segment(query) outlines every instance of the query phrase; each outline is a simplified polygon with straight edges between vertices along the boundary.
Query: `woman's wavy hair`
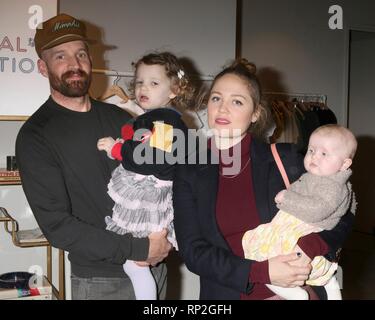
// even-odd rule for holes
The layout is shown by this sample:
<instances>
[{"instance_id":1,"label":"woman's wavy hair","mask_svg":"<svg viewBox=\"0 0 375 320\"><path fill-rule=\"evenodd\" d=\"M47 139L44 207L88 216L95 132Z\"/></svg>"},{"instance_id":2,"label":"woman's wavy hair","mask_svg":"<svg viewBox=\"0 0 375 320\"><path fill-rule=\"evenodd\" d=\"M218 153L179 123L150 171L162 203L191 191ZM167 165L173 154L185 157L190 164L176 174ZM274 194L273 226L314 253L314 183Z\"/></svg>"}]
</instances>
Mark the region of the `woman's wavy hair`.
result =
<instances>
[{"instance_id":1,"label":"woman's wavy hair","mask_svg":"<svg viewBox=\"0 0 375 320\"><path fill-rule=\"evenodd\" d=\"M183 67L176 56L171 53L167 52L154 52L141 57L137 62L133 64L136 74L137 69L141 64L150 65L160 65L165 67L166 75L171 81L172 86L171 89L174 94L176 94L175 98L171 100L171 105L172 105L179 109L183 109L190 108L193 102L194 97L195 89L191 83ZM135 77L131 82L129 86L129 90L131 98L135 98Z\"/></svg>"}]
</instances>

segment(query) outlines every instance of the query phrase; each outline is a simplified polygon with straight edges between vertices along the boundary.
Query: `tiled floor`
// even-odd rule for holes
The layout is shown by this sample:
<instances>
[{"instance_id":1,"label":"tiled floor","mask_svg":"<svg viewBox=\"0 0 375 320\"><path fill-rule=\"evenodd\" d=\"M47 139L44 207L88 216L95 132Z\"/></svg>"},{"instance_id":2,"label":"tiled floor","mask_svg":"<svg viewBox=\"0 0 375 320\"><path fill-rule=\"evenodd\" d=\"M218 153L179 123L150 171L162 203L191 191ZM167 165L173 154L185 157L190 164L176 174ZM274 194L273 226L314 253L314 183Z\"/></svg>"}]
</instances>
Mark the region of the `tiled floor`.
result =
<instances>
[{"instance_id":1,"label":"tiled floor","mask_svg":"<svg viewBox=\"0 0 375 320\"><path fill-rule=\"evenodd\" d=\"M368 299L372 300L375 299L375 235L367 234L357 232L353 232L344 247L341 259L339 264L340 264L343 270L343 299L347 300L351 299L356 300L361 299Z\"/></svg>"}]
</instances>

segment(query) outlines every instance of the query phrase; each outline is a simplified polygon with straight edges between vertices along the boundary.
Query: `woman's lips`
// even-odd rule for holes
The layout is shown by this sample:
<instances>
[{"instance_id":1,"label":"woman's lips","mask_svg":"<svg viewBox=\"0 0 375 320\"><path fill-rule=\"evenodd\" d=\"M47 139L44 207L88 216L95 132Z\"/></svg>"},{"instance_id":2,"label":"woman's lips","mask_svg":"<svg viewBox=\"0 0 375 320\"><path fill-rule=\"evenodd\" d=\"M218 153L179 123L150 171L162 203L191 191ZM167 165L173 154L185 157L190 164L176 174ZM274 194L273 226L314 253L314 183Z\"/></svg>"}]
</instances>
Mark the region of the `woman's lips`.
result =
<instances>
[{"instance_id":1,"label":"woman's lips","mask_svg":"<svg viewBox=\"0 0 375 320\"><path fill-rule=\"evenodd\" d=\"M220 125L227 125L231 123L229 120L222 118L218 118L215 120L215 124L216 123Z\"/></svg>"}]
</instances>

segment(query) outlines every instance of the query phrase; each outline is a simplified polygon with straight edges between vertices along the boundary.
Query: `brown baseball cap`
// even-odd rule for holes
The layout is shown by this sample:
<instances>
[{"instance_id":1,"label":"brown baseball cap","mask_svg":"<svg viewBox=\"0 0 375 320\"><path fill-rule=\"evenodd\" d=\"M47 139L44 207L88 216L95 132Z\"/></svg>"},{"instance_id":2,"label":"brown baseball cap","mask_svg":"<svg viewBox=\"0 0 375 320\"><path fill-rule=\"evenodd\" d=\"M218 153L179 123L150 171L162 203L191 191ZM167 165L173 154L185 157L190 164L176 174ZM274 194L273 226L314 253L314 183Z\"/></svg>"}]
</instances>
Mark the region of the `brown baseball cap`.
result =
<instances>
[{"instance_id":1,"label":"brown baseball cap","mask_svg":"<svg viewBox=\"0 0 375 320\"><path fill-rule=\"evenodd\" d=\"M86 37L86 27L84 23L73 17L64 13L57 15L48 20L44 21L41 26L36 29L36 33L34 38L35 48L37 53L40 58L42 51L70 41L80 40L88 42L92 42Z\"/></svg>"}]
</instances>

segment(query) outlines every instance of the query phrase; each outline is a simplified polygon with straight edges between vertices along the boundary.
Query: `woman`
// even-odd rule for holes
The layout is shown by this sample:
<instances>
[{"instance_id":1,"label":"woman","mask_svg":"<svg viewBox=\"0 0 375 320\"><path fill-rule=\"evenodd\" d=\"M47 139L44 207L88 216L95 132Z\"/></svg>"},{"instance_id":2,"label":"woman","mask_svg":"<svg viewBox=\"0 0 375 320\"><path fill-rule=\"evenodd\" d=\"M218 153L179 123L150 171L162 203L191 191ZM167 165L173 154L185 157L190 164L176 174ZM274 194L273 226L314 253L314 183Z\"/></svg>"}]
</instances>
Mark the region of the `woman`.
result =
<instances>
[{"instance_id":1,"label":"woman","mask_svg":"<svg viewBox=\"0 0 375 320\"><path fill-rule=\"evenodd\" d=\"M351 228L353 216L349 213L344 216L333 230L305 236L299 240L293 254L275 257L264 262L245 260L241 241L245 231L271 221L277 210L274 200L277 193L285 187L268 144L255 140L254 133L260 131L266 122L266 111L260 102L261 94L253 66L243 59L235 62L216 76L210 89L208 103L208 123L213 132L213 137L207 151L209 163L188 164L178 167L173 188L174 195L175 227L179 250L189 270L200 276L200 299L241 299L245 300L278 298L264 284L272 284L285 287L303 286L311 270L311 258L317 255L325 255L328 259L333 260ZM303 157L296 152L292 144L280 144L278 149L290 181L295 181L303 172ZM324 298L324 290L314 287L320 298Z\"/></svg>"}]
</instances>

